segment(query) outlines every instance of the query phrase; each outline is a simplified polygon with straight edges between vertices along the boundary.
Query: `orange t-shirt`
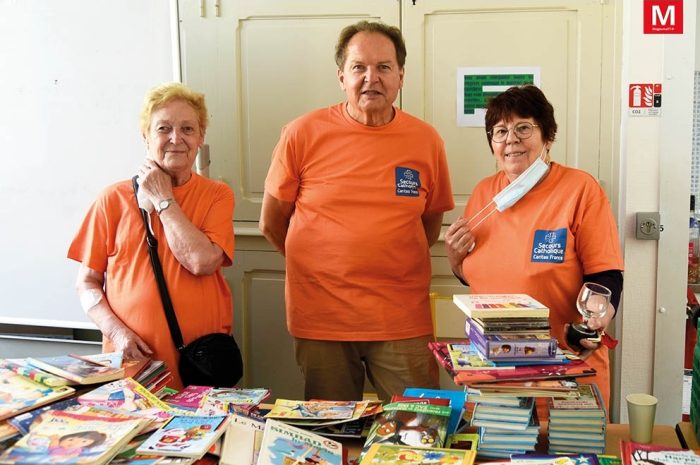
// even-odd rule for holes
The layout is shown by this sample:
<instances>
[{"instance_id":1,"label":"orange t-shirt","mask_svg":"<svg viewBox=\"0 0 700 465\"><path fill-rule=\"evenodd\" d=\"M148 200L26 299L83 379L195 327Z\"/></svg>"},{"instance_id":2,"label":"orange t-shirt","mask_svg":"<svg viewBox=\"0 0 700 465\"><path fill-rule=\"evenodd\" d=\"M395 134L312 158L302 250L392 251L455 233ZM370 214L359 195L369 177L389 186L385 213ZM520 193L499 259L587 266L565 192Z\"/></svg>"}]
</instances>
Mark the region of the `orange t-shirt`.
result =
<instances>
[{"instance_id":1,"label":"orange t-shirt","mask_svg":"<svg viewBox=\"0 0 700 465\"><path fill-rule=\"evenodd\" d=\"M175 377L170 386L181 390L182 384L177 369L178 355L171 338L145 240L144 224L129 180L117 183L104 190L90 208L68 251L68 257L75 260L100 273L105 273L105 291L107 300L115 314L145 341L154 352L153 359L165 361ZM158 251L167 285L185 343L212 332L230 333L232 325L232 297L221 270L207 276L195 276L182 266L171 252L158 216L152 212L151 217L154 234L158 241ZM173 189L175 200L193 224L224 250L226 257L224 266L231 266L234 251L233 218L234 196L230 188L223 183L206 179L194 173L188 182ZM103 351L114 350L111 342L105 337Z\"/></svg>"},{"instance_id":2,"label":"orange t-shirt","mask_svg":"<svg viewBox=\"0 0 700 465\"><path fill-rule=\"evenodd\" d=\"M381 127L370 127L352 120L345 111L342 103L301 116L286 126L276 147L265 184L266 191L277 199L295 204L286 239L286 303L288 328L292 336L320 340L364 341L404 339L432 334L432 325L428 299L431 270L429 249L421 218L423 214L450 210L454 206L443 141L431 126L397 109L393 121Z\"/></svg>"},{"instance_id":3,"label":"orange t-shirt","mask_svg":"<svg viewBox=\"0 0 700 465\"><path fill-rule=\"evenodd\" d=\"M476 248L466 257L462 265L463 274L473 293L526 293L549 307L551 332L561 345L565 345L564 328L565 323L582 321L576 307L576 299L585 275L611 270L624 270L617 229L607 197L595 179L583 171L551 163L550 170L544 179L511 208L495 213L475 229ZM494 195L509 183L504 173L500 172L478 183L465 209L464 217L469 218L488 204ZM608 406L610 395L608 348L600 347L586 361L597 370L597 376L581 378L582 383L596 382Z\"/></svg>"}]
</instances>

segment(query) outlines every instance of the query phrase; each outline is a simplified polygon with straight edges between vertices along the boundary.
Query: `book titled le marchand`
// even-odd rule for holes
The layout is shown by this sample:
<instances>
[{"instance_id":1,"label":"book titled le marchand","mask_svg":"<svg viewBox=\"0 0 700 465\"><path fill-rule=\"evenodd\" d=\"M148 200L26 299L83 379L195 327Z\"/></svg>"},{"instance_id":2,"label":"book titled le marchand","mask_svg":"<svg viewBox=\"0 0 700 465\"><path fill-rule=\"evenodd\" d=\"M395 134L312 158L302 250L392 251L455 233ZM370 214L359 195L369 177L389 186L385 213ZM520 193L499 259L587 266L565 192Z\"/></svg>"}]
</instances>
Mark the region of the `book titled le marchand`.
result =
<instances>
[{"instance_id":1,"label":"book titled le marchand","mask_svg":"<svg viewBox=\"0 0 700 465\"><path fill-rule=\"evenodd\" d=\"M549 308L526 294L454 294L453 301L468 317L486 319L495 318L549 317Z\"/></svg>"}]
</instances>

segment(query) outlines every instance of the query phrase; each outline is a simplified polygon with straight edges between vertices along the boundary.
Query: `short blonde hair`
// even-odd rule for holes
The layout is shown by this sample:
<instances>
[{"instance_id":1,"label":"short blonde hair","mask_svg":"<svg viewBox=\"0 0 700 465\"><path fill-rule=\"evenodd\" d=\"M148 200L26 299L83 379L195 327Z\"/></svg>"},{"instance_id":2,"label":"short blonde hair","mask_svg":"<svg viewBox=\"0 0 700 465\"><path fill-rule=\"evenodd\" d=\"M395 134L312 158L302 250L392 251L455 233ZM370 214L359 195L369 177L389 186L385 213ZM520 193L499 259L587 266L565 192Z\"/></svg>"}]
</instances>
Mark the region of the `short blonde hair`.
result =
<instances>
[{"instance_id":1,"label":"short blonde hair","mask_svg":"<svg viewBox=\"0 0 700 465\"><path fill-rule=\"evenodd\" d=\"M140 116L140 123L141 129L144 134L148 133L150 125L152 113L157 109L162 106L176 100L182 100L189 104L197 113L200 130L203 136L205 134L208 124L208 112L206 107L204 95L193 90L181 83L177 82L170 82L158 86L152 89L146 94Z\"/></svg>"}]
</instances>

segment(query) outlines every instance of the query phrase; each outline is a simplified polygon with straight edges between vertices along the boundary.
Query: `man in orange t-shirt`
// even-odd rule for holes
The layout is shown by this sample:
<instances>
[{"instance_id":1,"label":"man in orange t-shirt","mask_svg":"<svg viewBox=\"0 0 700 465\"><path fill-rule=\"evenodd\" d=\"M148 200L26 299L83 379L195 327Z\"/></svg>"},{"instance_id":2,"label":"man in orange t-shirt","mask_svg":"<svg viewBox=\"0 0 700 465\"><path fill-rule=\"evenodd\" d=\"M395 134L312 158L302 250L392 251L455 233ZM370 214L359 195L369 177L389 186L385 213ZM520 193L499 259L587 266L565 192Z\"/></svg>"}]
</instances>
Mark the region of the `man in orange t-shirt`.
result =
<instances>
[{"instance_id":1,"label":"man in orange t-shirt","mask_svg":"<svg viewBox=\"0 0 700 465\"><path fill-rule=\"evenodd\" d=\"M342 30L336 49L339 81L348 101L307 114L286 125L276 147L266 181L260 226L267 239L286 257L286 303L288 328L295 341L296 357L305 378L305 397L342 400L362 399L365 374L377 390L379 397L386 400L409 386L438 388L438 370L427 344L433 333L428 293L431 276L429 247L438 239L443 213L454 207L443 142L432 127L392 106L404 81L405 46L398 28L363 21Z\"/></svg>"}]
</instances>

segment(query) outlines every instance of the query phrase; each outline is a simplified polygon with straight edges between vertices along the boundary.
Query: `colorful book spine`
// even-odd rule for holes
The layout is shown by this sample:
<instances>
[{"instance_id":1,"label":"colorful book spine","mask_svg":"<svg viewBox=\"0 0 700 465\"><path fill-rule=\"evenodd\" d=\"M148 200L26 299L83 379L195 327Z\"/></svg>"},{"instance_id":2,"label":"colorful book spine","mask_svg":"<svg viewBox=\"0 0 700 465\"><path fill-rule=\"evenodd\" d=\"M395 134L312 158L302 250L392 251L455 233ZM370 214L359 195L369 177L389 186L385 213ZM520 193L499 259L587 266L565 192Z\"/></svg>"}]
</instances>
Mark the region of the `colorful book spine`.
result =
<instances>
[{"instance_id":1,"label":"colorful book spine","mask_svg":"<svg viewBox=\"0 0 700 465\"><path fill-rule=\"evenodd\" d=\"M484 357L489 360L505 360L509 359L520 360L530 358L549 358L554 359L557 351L557 340L548 336L540 335L534 335L528 336L520 335L516 336L498 335L485 335L481 333L476 325L470 325L468 336L470 340Z\"/></svg>"},{"instance_id":2,"label":"colorful book spine","mask_svg":"<svg viewBox=\"0 0 700 465\"><path fill-rule=\"evenodd\" d=\"M26 377L32 380L43 384L47 386L54 387L64 386L69 384L69 380L59 376L48 373L36 368L22 365L6 360L0 360L0 367L9 369L18 374Z\"/></svg>"}]
</instances>

